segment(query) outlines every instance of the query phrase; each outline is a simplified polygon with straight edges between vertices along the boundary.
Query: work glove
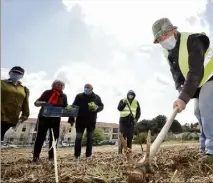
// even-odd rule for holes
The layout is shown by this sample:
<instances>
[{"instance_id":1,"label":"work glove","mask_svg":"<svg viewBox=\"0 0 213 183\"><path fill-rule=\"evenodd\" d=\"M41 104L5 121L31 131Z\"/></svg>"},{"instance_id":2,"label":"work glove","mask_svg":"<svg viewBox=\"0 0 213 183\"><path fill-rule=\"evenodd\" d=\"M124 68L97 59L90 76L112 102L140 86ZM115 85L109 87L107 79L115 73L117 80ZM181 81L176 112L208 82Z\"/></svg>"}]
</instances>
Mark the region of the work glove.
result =
<instances>
[{"instance_id":1,"label":"work glove","mask_svg":"<svg viewBox=\"0 0 213 183\"><path fill-rule=\"evenodd\" d=\"M90 102L89 104L88 102L88 106L89 110L94 111L96 111L98 107L94 102Z\"/></svg>"},{"instance_id":2,"label":"work glove","mask_svg":"<svg viewBox=\"0 0 213 183\"><path fill-rule=\"evenodd\" d=\"M70 110L71 112L72 109L70 105L67 105L65 108L65 110Z\"/></svg>"}]
</instances>

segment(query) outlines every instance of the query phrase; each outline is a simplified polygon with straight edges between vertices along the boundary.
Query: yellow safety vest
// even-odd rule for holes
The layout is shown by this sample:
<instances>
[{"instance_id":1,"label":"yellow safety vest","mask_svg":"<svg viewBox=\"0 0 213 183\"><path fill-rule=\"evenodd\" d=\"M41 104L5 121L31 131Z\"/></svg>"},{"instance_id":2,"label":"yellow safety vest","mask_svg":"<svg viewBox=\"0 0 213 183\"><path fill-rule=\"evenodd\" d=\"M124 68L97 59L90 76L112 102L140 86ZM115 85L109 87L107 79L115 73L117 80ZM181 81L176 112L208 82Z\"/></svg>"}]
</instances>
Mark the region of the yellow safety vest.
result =
<instances>
[{"instance_id":1,"label":"yellow safety vest","mask_svg":"<svg viewBox=\"0 0 213 183\"><path fill-rule=\"evenodd\" d=\"M131 104L130 106L130 104L128 100L128 99L127 99L126 98L122 100L127 100L128 101L129 108L127 105L126 105L124 109L122 109L124 110L120 112L120 117L125 117L129 115L130 113L129 106L131 110L134 117L135 119L136 115L136 111L138 106L137 104L137 101L134 99Z\"/></svg>"},{"instance_id":2,"label":"yellow safety vest","mask_svg":"<svg viewBox=\"0 0 213 183\"><path fill-rule=\"evenodd\" d=\"M179 52L179 59L178 61L181 72L183 75L186 80L187 75L189 71L188 54L187 41L189 36L196 33L181 32ZM206 52L205 54L204 63L204 73L202 78L199 84L199 88L209 80L213 74L213 50L209 47ZM168 61L168 50L164 49L164 55ZM205 33L201 33L204 34L205 36Z\"/></svg>"}]
</instances>

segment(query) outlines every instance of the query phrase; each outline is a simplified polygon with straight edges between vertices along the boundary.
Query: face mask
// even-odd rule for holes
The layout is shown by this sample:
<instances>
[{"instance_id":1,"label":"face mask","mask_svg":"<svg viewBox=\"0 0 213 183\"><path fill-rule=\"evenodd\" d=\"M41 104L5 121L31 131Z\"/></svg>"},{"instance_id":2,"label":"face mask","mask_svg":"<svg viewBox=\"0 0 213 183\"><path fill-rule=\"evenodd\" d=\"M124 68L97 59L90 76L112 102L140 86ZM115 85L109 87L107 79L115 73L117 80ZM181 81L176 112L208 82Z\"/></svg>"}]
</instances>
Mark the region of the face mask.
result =
<instances>
[{"instance_id":1,"label":"face mask","mask_svg":"<svg viewBox=\"0 0 213 183\"><path fill-rule=\"evenodd\" d=\"M10 72L9 76L10 74L10 79L14 82L16 82L20 80L23 76L23 75L13 72Z\"/></svg>"},{"instance_id":2,"label":"face mask","mask_svg":"<svg viewBox=\"0 0 213 183\"><path fill-rule=\"evenodd\" d=\"M84 88L84 92L87 96L88 95L92 92L87 88Z\"/></svg>"},{"instance_id":3,"label":"face mask","mask_svg":"<svg viewBox=\"0 0 213 183\"><path fill-rule=\"evenodd\" d=\"M160 43L163 48L170 50L174 48L176 44L177 41L174 36L175 35L171 36L165 40L161 42Z\"/></svg>"},{"instance_id":4,"label":"face mask","mask_svg":"<svg viewBox=\"0 0 213 183\"><path fill-rule=\"evenodd\" d=\"M132 95L128 95L129 100L130 99L133 99L134 96Z\"/></svg>"}]
</instances>

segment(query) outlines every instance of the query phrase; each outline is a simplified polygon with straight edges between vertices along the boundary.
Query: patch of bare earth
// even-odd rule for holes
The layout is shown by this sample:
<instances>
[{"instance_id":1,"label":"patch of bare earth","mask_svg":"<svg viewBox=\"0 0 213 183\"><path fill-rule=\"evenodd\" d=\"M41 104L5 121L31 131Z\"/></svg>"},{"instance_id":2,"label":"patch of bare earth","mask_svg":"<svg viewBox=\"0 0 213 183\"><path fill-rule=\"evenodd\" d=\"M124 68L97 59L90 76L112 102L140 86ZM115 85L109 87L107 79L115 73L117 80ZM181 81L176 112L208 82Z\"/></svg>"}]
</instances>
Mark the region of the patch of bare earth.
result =
<instances>
[{"instance_id":1,"label":"patch of bare earth","mask_svg":"<svg viewBox=\"0 0 213 183\"><path fill-rule=\"evenodd\" d=\"M85 162L85 158L82 158L77 169L76 167L73 155L73 149L58 149L58 160L59 182L63 183L122 183L127 182L128 174L130 170L125 155L117 155L117 148L110 146L102 148L101 147L95 148L95 152L91 161L87 163ZM199 182L206 183L213 182L213 165L201 164L197 161L202 155L198 153L198 147L189 147L184 147L162 148L154 159L152 163L155 174L149 178L149 183L163 183L167 182L192 183ZM47 158L47 152L42 152L41 161L38 165L31 162L32 156L31 150L23 149L2 149L1 154L1 180L5 183L19 183L17 182L26 183L48 183L55 182L54 173L54 169L48 161ZM142 157L142 153L133 150L134 158L136 161ZM106 148L106 152L102 150Z\"/></svg>"}]
</instances>

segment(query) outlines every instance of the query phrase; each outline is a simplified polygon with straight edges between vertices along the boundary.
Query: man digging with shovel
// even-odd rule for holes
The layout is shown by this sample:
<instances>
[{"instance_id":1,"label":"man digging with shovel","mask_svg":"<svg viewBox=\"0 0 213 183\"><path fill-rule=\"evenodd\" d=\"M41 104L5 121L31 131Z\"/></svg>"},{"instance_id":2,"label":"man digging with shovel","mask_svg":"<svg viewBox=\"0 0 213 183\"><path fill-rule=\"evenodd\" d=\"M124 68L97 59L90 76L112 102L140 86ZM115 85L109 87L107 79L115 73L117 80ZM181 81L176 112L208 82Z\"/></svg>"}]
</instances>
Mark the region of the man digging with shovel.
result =
<instances>
[{"instance_id":1,"label":"man digging with shovel","mask_svg":"<svg viewBox=\"0 0 213 183\"><path fill-rule=\"evenodd\" d=\"M154 37L154 43L157 44L159 43L163 48L164 53L165 57L168 62L173 78L175 82L176 89L179 91L179 95L173 106L178 108L178 113L184 110L188 102L193 98L195 99L195 115L200 123L200 129L201 133L200 140L200 150L204 155L204 157L200 159L200 161L209 162L213 163L213 51L210 47L210 41L208 37L203 33L197 33L181 32L177 31L177 27L172 25L172 24L168 18L161 18L154 23L152 29Z\"/></svg>"},{"instance_id":2,"label":"man digging with shovel","mask_svg":"<svg viewBox=\"0 0 213 183\"><path fill-rule=\"evenodd\" d=\"M127 94L127 98L125 98L121 100L120 101L117 109L120 111L119 130L119 131L127 141L127 147L131 149L132 147L132 140L133 140L135 124L136 124L141 115L140 105L139 103L135 98L136 95L134 91L130 90ZM119 142L119 148L118 153L121 154L123 148L121 144Z\"/></svg>"},{"instance_id":3,"label":"man digging with shovel","mask_svg":"<svg viewBox=\"0 0 213 183\"><path fill-rule=\"evenodd\" d=\"M213 50L209 48L210 42L208 37L202 33L196 33L178 32L176 26L173 26L168 18L163 18L158 20L154 23L152 28L154 36L154 43L158 43L163 47L165 56L169 63L173 78L174 79L176 88L179 92L179 96L173 105L173 112L157 137L150 147L150 132L147 138L147 148L146 155L136 163L133 162L134 166L133 171L130 172L129 178L129 182L144 182L146 178L147 173L151 173L150 168L150 160L157 152L160 146L172 124L177 112L182 112L185 108L190 99L195 98L195 113L200 123L201 136L200 137L200 149L205 156L199 160L212 163L213 157L213 80ZM128 149L125 145L125 141L120 133L119 136L126 150L127 158L131 160Z\"/></svg>"}]
</instances>

